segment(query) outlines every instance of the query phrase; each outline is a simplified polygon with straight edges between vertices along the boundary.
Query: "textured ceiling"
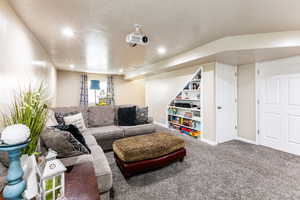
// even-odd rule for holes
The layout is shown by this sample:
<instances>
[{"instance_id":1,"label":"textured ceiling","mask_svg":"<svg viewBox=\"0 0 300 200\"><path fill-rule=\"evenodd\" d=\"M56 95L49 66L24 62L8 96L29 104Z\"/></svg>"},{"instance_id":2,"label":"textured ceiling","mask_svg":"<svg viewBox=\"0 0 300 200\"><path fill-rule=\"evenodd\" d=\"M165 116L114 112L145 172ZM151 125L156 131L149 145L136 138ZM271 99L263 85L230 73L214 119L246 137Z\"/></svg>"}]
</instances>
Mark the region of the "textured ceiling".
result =
<instances>
[{"instance_id":1,"label":"textured ceiling","mask_svg":"<svg viewBox=\"0 0 300 200\"><path fill-rule=\"evenodd\" d=\"M75 64L75 70L105 73L119 73L121 69L128 71L156 62L220 38L235 35L295 30L300 30L300 0L253 0L249 1L241 0L150 0L146 1L136 0L8 0L17 13L42 43L49 53L54 64L60 69L69 69L70 64ZM125 36L132 31L135 23L144 25L143 30L150 38L150 45L131 48L125 43ZM62 29L67 26L73 28L75 32L75 37L67 40L61 33ZM156 53L159 46L164 46L167 50L166 54L162 56Z\"/></svg>"}]
</instances>

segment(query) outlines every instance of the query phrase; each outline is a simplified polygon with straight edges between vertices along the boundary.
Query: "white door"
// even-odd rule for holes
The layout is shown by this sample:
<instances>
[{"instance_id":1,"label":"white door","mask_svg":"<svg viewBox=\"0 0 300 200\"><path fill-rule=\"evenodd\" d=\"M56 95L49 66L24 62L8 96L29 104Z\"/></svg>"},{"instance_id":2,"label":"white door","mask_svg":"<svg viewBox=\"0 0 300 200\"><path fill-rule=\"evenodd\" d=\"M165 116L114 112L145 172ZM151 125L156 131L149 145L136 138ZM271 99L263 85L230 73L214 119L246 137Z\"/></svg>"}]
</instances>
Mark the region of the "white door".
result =
<instances>
[{"instance_id":1,"label":"white door","mask_svg":"<svg viewBox=\"0 0 300 200\"><path fill-rule=\"evenodd\" d=\"M259 144L294 154L300 155L300 73L295 73L294 72L295 66L291 65L272 66L263 64L259 66L259 73L258 77L259 81L258 87L259 101L259 125L258 123L259 131ZM300 72L300 65L298 65L299 71Z\"/></svg>"},{"instance_id":2,"label":"white door","mask_svg":"<svg viewBox=\"0 0 300 200\"><path fill-rule=\"evenodd\" d=\"M220 143L232 140L236 138L237 132L236 128L237 122L237 104L236 100L237 96L237 76L236 78L237 67L235 66L217 63L216 66L216 137L217 143Z\"/></svg>"}]
</instances>

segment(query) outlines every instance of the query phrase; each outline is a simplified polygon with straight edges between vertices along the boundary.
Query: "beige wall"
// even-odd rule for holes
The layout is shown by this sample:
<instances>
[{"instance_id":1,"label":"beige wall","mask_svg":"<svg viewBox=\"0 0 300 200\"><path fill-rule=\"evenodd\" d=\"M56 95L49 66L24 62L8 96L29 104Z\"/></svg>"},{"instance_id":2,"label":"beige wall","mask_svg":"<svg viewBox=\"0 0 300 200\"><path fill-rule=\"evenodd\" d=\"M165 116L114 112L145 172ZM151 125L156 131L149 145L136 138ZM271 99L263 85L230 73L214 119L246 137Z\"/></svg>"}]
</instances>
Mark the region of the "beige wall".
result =
<instances>
[{"instance_id":1,"label":"beige wall","mask_svg":"<svg viewBox=\"0 0 300 200\"><path fill-rule=\"evenodd\" d=\"M256 108L255 85L255 64L250 64L248 65L244 65L238 66L238 135L240 138L249 140L255 142L256 140Z\"/></svg>"},{"instance_id":2,"label":"beige wall","mask_svg":"<svg viewBox=\"0 0 300 200\"><path fill-rule=\"evenodd\" d=\"M52 64L46 52L39 42L25 26L8 4L6 0L0 0L0 91L1 95L0 102L0 111L3 111L11 101L11 98L14 92L20 88L28 87L30 83L34 87L40 84L41 80L48 86L48 93L50 98L50 103L54 104L55 100L56 86L56 70ZM43 61L41 62L36 61Z\"/></svg>"},{"instance_id":3,"label":"beige wall","mask_svg":"<svg viewBox=\"0 0 300 200\"><path fill-rule=\"evenodd\" d=\"M210 141L215 142L216 142L216 106L215 85L215 63L213 63L209 64L203 65L203 69L204 71L202 76L203 84L203 134L203 138Z\"/></svg>"},{"instance_id":4,"label":"beige wall","mask_svg":"<svg viewBox=\"0 0 300 200\"><path fill-rule=\"evenodd\" d=\"M80 72L74 72L66 71L58 70L57 93L57 106L61 107L62 106L78 106L80 99ZM130 80L124 80L122 76L114 76L115 100L117 105L126 104L134 104L142 106L146 105L145 104L145 83L144 79L128 81ZM106 81L107 79L107 75L101 74L88 74L88 79L90 80L97 79L95 80Z\"/></svg>"},{"instance_id":5,"label":"beige wall","mask_svg":"<svg viewBox=\"0 0 300 200\"><path fill-rule=\"evenodd\" d=\"M115 98L116 104L120 105L125 104L135 104L141 106L145 106L145 80L143 79L134 80L128 81L130 80L124 80L124 78L119 76L114 77L115 93Z\"/></svg>"},{"instance_id":6,"label":"beige wall","mask_svg":"<svg viewBox=\"0 0 300 200\"><path fill-rule=\"evenodd\" d=\"M80 73L76 72L63 71L59 70L58 69L57 78L57 92L56 105L57 107L70 106L78 106L80 101Z\"/></svg>"},{"instance_id":7,"label":"beige wall","mask_svg":"<svg viewBox=\"0 0 300 200\"><path fill-rule=\"evenodd\" d=\"M166 113L167 107L172 99L174 99L178 93L182 90L188 81L192 79L193 76L199 68L199 64L198 66L188 67L168 72L166 72L156 75L146 77L146 103L149 107L149 115L154 117L154 121L162 124L166 124L167 119ZM207 95L204 95L203 103L204 125L204 138L210 140L215 141L215 94L214 90L215 86L214 83L215 77L214 70L215 64L206 64L202 65L204 69L203 78L204 87L203 92Z\"/></svg>"}]
</instances>

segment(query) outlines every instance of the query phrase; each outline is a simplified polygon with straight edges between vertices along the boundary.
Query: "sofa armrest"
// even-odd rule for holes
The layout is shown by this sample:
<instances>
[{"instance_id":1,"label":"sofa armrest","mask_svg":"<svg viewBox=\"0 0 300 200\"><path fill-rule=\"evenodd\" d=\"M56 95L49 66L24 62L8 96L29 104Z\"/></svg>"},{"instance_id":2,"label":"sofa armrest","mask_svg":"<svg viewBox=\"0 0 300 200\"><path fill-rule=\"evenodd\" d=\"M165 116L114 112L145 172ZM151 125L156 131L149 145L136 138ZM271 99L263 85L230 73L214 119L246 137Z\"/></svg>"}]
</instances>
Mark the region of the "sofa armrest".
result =
<instances>
[{"instance_id":1,"label":"sofa armrest","mask_svg":"<svg viewBox=\"0 0 300 200\"><path fill-rule=\"evenodd\" d=\"M147 122L152 124L154 121L153 117L148 117L148 121Z\"/></svg>"},{"instance_id":2,"label":"sofa armrest","mask_svg":"<svg viewBox=\"0 0 300 200\"><path fill-rule=\"evenodd\" d=\"M66 167L73 166L79 164L81 164L87 162L92 162L93 160L93 158L91 154L85 154L83 155L76 156L65 158L60 158L60 160L64 165Z\"/></svg>"}]
</instances>

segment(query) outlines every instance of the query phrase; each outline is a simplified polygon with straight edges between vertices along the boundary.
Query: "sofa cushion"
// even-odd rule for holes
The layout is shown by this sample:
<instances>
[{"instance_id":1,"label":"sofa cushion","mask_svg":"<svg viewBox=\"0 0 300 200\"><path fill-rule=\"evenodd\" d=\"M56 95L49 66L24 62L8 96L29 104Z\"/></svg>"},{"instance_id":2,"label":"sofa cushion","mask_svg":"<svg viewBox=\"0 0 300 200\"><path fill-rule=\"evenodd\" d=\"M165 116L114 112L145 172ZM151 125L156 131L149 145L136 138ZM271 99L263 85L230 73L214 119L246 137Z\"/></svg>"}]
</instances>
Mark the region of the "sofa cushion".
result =
<instances>
[{"instance_id":1,"label":"sofa cushion","mask_svg":"<svg viewBox=\"0 0 300 200\"><path fill-rule=\"evenodd\" d=\"M129 126L122 126L120 127L124 130L124 134L126 138L127 137L139 135L147 134L155 132L155 125L153 124L141 124L143 125Z\"/></svg>"},{"instance_id":2,"label":"sofa cushion","mask_svg":"<svg viewBox=\"0 0 300 200\"><path fill-rule=\"evenodd\" d=\"M112 143L116 140L124 137L124 130L117 126L106 126L104 127L93 128L89 128L83 133L86 135L93 135L95 138L98 144L99 145L101 146L103 150L107 151L112 149Z\"/></svg>"},{"instance_id":3,"label":"sofa cushion","mask_svg":"<svg viewBox=\"0 0 300 200\"><path fill-rule=\"evenodd\" d=\"M47 128L42 132L41 137L42 140L47 149L51 148L52 149L58 153L58 158L61 158L75 156L83 154L87 154L89 153L88 149L77 140L75 138L71 133L66 131L62 131L58 129L52 128Z\"/></svg>"},{"instance_id":4,"label":"sofa cushion","mask_svg":"<svg viewBox=\"0 0 300 200\"><path fill-rule=\"evenodd\" d=\"M3 190L6 183L6 179L5 177L7 174L7 170L8 170L1 162L0 164L0 192Z\"/></svg>"},{"instance_id":5,"label":"sofa cushion","mask_svg":"<svg viewBox=\"0 0 300 200\"><path fill-rule=\"evenodd\" d=\"M116 138L120 138L124 136L124 133L122 128L112 125L114 126L106 126L94 128L88 128L84 133L84 134L89 135L93 135L98 142L98 139Z\"/></svg>"},{"instance_id":6,"label":"sofa cushion","mask_svg":"<svg viewBox=\"0 0 300 200\"><path fill-rule=\"evenodd\" d=\"M110 106L94 106L88 108L88 127L95 127L112 125L114 124L115 114L114 110L115 111L114 107Z\"/></svg>"}]
</instances>

